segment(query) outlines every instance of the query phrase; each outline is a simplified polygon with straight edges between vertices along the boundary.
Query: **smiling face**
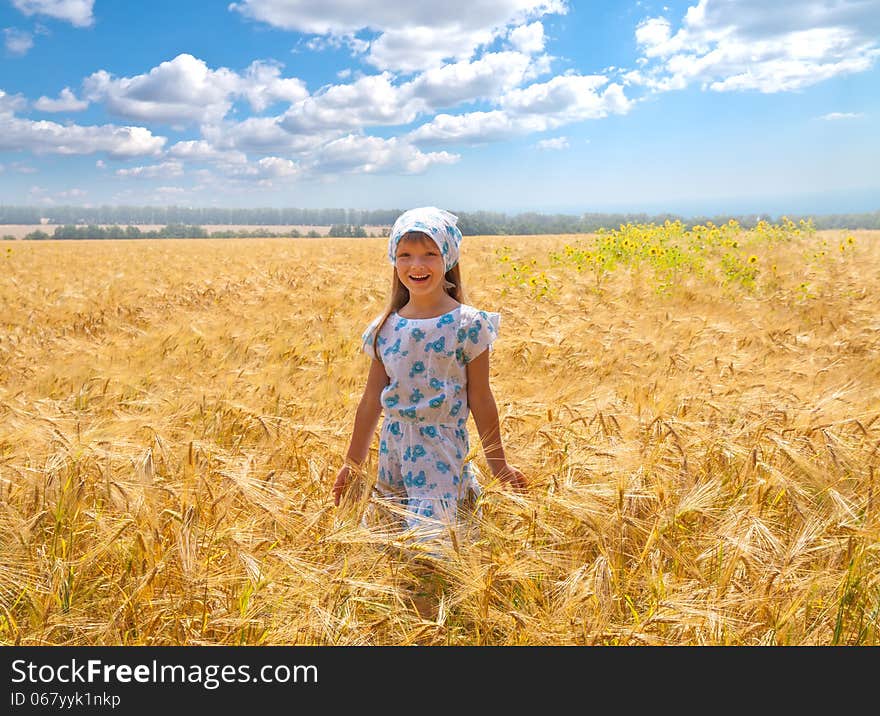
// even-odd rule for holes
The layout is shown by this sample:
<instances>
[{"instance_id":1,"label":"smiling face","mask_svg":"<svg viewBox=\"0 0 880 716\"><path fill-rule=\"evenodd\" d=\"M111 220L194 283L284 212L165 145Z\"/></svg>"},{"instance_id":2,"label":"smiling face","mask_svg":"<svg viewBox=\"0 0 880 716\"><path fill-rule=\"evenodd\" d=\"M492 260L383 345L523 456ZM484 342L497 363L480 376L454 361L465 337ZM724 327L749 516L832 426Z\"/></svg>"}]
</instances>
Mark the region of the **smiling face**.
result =
<instances>
[{"instance_id":1,"label":"smiling face","mask_svg":"<svg viewBox=\"0 0 880 716\"><path fill-rule=\"evenodd\" d=\"M411 232L403 236L398 244L396 252L396 269L399 280L412 293L422 296L428 296L435 291L442 294L445 276L445 262L438 247L434 241L423 233Z\"/></svg>"}]
</instances>

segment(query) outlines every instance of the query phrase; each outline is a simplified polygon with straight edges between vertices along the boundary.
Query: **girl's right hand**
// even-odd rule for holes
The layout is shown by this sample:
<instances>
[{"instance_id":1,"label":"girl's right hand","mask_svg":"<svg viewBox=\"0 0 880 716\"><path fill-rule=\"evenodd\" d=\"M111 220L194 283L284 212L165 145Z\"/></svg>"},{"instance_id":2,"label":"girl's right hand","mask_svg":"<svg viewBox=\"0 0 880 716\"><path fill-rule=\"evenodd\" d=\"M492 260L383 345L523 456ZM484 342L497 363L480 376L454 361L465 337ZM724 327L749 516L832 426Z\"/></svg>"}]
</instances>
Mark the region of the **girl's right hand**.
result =
<instances>
[{"instance_id":1,"label":"girl's right hand","mask_svg":"<svg viewBox=\"0 0 880 716\"><path fill-rule=\"evenodd\" d=\"M334 500L334 505L338 507L342 495L349 480L351 469L349 465L343 465L339 471L332 489Z\"/></svg>"}]
</instances>

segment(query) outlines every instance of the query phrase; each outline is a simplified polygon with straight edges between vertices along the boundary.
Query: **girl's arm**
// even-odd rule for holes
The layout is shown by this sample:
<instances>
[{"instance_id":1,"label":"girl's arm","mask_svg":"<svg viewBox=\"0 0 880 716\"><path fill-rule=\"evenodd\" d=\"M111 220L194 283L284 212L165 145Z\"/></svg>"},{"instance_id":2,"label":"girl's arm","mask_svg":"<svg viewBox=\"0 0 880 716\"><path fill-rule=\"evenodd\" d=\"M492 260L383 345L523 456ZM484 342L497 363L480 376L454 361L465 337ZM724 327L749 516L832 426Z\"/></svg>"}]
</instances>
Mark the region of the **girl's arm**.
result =
<instances>
[{"instance_id":1,"label":"girl's arm","mask_svg":"<svg viewBox=\"0 0 880 716\"><path fill-rule=\"evenodd\" d=\"M526 481L521 472L507 463L501 439L498 412L489 381L489 350L487 349L467 364L467 392L469 409L473 415L480 437L488 465L494 477L509 482L518 488L526 488Z\"/></svg>"},{"instance_id":2,"label":"girl's arm","mask_svg":"<svg viewBox=\"0 0 880 716\"><path fill-rule=\"evenodd\" d=\"M338 473L333 488L334 501L337 506L349 477L352 466L359 466L365 462L382 410L381 397L382 390L389 384L390 380L381 362L374 358L372 361L365 388L356 412L353 433L344 464Z\"/></svg>"}]
</instances>

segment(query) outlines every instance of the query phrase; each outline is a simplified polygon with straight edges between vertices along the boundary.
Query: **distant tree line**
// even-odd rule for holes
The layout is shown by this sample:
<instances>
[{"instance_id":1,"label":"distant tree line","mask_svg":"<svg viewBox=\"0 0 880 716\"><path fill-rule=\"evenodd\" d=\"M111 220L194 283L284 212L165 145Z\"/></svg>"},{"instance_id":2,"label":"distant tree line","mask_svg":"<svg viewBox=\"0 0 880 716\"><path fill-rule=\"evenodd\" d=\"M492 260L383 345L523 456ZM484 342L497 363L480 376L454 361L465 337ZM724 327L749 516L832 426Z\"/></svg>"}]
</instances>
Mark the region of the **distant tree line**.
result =
<instances>
[{"instance_id":1,"label":"distant tree line","mask_svg":"<svg viewBox=\"0 0 880 716\"><path fill-rule=\"evenodd\" d=\"M282 208L250 209L109 206L88 208L76 207L33 207L0 205L0 224L47 224L56 226L54 238L176 238L185 226L189 237L301 236L293 229L275 233L265 227L285 225L330 226L331 236L368 236L363 226L390 226L403 210L309 209ZM614 228L626 223L657 223L679 220L688 225L704 224L709 221L719 225L735 218L744 227L752 229L760 219L776 224L782 217L765 214L698 216L686 216L675 214L620 213L546 214L529 212L512 215L496 212L478 211L474 212L455 212L459 217L458 227L467 235L498 235L590 233L602 228ZM811 215L788 214L791 220L812 219L816 229L880 229L880 211L866 213ZM206 224L226 224L261 227L253 230L235 230L208 232L202 227ZM162 229L147 231L137 228L143 224L163 225ZM34 233L46 233L48 228Z\"/></svg>"},{"instance_id":2,"label":"distant tree line","mask_svg":"<svg viewBox=\"0 0 880 716\"><path fill-rule=\"evenodd\" d=\"M278 208L237 208L161 206L101 206L91 207L69 206L55 206L51 207L0 205L0 224L39 224L43 218L53 225L228 225L267 226L293 225L310 226L329 226L335 224L360 225L390 225L402 211L394 209L385 210Z\"/></svg>"},{"instance_id":3,"label":"distant tree line","mask_svg":"<svg viewBox=\"0 0 880 716\"><path fill-rule=\"evenodd\" d=\"M359 225L337 224L331 226L328 232L328 235L334 237L367 237L368 235L364 227Z\"/></svg>"},{"instance_id":4,"label":"distant tree line","mask_svg":"<svg viewBox=\"0 0 880 716\"><path fill-rule=\"evenodd\" d=\"M287 229L281 232L273 232L263 228L251 230L225 230L209 232L199 225L171 224L156 230L142 230L136 226L125 226L113 225L104 227L96 225L66 225L55 227L52 235L42 230L33 231L24 236L24 240L73 239L140 239L163 238L296 238L304 236L308 238L316 238L322 235L313 229L303 234L295 229ZM367 235L361 226L356 228L362 233L341 235ZM14 238L8 235L3 238Z\"/></svg>"}]
</instances>

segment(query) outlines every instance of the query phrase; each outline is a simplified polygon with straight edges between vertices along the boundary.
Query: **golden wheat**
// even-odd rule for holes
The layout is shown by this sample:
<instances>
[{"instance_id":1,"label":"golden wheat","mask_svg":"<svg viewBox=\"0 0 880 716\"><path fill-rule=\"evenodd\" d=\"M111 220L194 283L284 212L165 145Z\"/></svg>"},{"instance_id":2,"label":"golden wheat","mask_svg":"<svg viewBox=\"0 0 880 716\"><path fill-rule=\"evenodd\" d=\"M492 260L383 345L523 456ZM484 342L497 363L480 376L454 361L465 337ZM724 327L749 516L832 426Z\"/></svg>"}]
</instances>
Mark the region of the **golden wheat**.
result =
<instances>
[{"instance_id":1,"label":"golden wheat","mask_svg":"<svg viewBox=\"0 0 880 716\"><path fill-rule=\"evenodd\" d=\"M808 270L809 293L786 290L784 279L756 294L689 278L660 296L638 271L617 270L596 290L594 278L546 261L573 237L466 237L461 264L469 303L502 313L502 330L492 358L492 377L506 452L532 483L527 496L513 493L489 480L473 421L468 428L485 489L480 539L457 543L440 562L420 554L408 535L361 528L356 515L370 492L353 490L342 509L334 508L329 488L346 448L369 362L359 347L359 334L383 306L390 275L382 239L8 242L0 288L0 642L7 644L689 644L877 644L880 640L880 517L877 476L880 459L880 244L876 232L857 232L846 261L833 257L804 266L804 253L843 242L843 232L822 232L774 248L755 262L799 283ZM504 282L497 252L503 245L556 289L537 299Z\"/></svg>"}]
</instances>

